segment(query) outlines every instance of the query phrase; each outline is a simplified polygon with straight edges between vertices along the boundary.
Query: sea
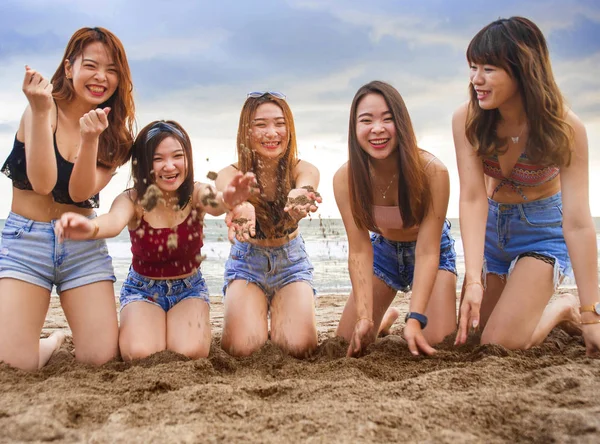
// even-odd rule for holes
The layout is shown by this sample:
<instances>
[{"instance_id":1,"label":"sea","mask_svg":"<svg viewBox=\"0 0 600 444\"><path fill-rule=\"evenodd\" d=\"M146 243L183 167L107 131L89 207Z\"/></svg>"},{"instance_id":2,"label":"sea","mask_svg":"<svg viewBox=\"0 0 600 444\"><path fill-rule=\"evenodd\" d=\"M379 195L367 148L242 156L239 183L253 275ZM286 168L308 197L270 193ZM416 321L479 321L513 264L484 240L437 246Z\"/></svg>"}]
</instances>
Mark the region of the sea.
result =
<instances>
[{"instance_id":1,"label":"sea","mask_svg":"<svg viewBox=\"0 0 600 444\"><path fill-rule=\"evenodd\" d=\"M348 245L345 230L341 219L334 219L313 217L300 221L300 229L306 245L307 252L314 267L314 285L319 294L347 294L352 289L347 267ZM231 245L227 238L227 227L222 219L206 219L204 246L201 253L207 256L200 267L208 286L210 294L214 296L222 294L224 267ZM131 246L128 232L125 228L119 236L107 240L109 252L112 257L116 277L115 292L119 292L131 264ZM461 240L459 223L459 219L449 219L451 226L451 233L455 241L458 274L457 289L461 287L464 274L464 252ZM596 241L600 248L600 218L594 218L596 230ZM563 284L568 287L576 285L574 281L568 281ZM0 220L0 230L4 225L4 220Z\"/></svg>"}]
</instances>

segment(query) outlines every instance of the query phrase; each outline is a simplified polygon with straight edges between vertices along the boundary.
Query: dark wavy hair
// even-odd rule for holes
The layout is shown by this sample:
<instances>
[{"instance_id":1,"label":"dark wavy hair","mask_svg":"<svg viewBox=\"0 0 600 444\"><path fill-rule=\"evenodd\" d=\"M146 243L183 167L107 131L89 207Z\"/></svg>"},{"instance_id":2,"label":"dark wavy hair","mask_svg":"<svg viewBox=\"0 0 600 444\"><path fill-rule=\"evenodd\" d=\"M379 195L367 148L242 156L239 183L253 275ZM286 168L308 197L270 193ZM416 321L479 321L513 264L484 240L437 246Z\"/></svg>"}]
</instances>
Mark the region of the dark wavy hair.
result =
<instances>
[{"instance_id":1,"label":"dark wavy hair","mask_svg":"<svg viewBox=\"0 0 600 444\"><path fill-rule=\"evenodd\" d=\"M153 167L153 160L156 149L163 140L169 137L176 139L181 145L184 151L186 164L187 173L183 183L177 190L179 207L184 208L189 201L194 189L194 178L192 148L190 139L188 134L178 122L170 120L158 120L150 123L141 130L136 139L132 151L131 176L133 180L133 187L136 191L138 203L143 198L149 186L155 182ZM157 132L148 139L148 132L156 127ZM174 127L177 131L170 129Z\"/></svg>"},{"instance_id":2,"label":"dark wavy hair","mask_svg":"<svg viewBox=\"0 0 600 444\"><path fill-rule=\"evenodd\" d=\"M286 204L289 192L295 187L294 168L298 162L297 145L293 115L289 106L285 100L266 93L260 97L248 97L243 105L240 116L237 137L238 169L244 173L252 172L256 175L257 181L260 187L261 169L259 163L259 156L251 147L251 134L252 122L259 106L265 103L274 103L282 110L287 130L287 150L279 160L277 168L277 179L278 188L275 203L272 207L259 195L253 195L248 199L254 206L256 210L256 218L262 231L268 238L276 235L273 221L282 221L288 216L283 210ZM274 216L273 211L279 213Z\"/></svg>"},{"instance_id":3,"label":"dark wavy hair","mask_svg":"<svg viewBox=\"0 0 600 444\"><path fill-rule=\"evenodd\" d=\"M357 136L357 109L362 99L369 94L377 94L382 96L391 112L398 142L397 150L398 186L398 204L404 227L410 227L420 224L428 211L431 199L429 183L424 167L409 114L405 104L399 92L389 84L379 81L373 81L359 88L355 95L350 110L348 146L349 150L349 184L350 204L355 223L361 229L365 228L371 231L380 231L375 225L372 212L373 200L373 186L369 169L370 156L361 148Z\"/></svg>"},{"instance_id":4,"label":"dark wavy hair","mask_svg":"<svg viewBox=\"0 0 600 444\"><path fill-rule=\"evenodd\" d=\"M98 164L110 168L121 166L129 160L134 137L135 109L133 97L133 87L130 70L125 51L121 41L112 33L105 28L97 27L92 28L86 27L75 32L68 43L61 63L52 77L51 82L53 86L53 97L59 101L71 102L75 97L75 91L72 83L66 76L64 63L67 59L72 65L90 43L100 42L105 45L112 57L117 70L119 81L116 91L107 101L101 104L99 108L112 107L108 117L109 125L107 129L101 133L98 148Z\"/></svg>"},{"instance_id":5,"label":"dark wavy hair","mask_svg":"<svg viewBox=\"0 0 600 444\"><path fill-rule=\"evenodd\" d=\"M564 99L554 79L546 41L540 29L531 21L522 17L511 17L494 21L479 31L471 41L466 52L466 57L469 63L493 65L503 69L517 82L528 122L529 132L525 152L532 162L543 165L569 165L573 141L573 130L566 121ZM496 134L496 128L500 118L499 110L483 110L478 104L476 90L469 84L470 98L466 127L466 137L481 156L504 153L508 147L506 139L499 139Z\"/></svg>"}]
</instances>

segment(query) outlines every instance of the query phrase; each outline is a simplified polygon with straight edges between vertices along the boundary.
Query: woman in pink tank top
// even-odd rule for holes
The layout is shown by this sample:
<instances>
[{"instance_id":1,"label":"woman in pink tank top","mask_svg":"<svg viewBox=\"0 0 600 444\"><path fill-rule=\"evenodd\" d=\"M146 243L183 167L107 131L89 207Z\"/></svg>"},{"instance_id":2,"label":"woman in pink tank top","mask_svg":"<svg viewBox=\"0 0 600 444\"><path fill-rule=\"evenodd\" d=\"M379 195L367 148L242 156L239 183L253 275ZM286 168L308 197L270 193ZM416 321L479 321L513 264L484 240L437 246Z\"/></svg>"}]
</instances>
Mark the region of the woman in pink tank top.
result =
<instances>
[{"instance_id":1,"label":"woman in pink tank top","mask_svg":"<svg viewBox=\"0 0 600 444\"><path fill-rule=\"evenodd\" d=\"M600 302L595 228L590 214L588 175L588 147L585 127L576 115L565 106L561 93L554 80L545 38L534 22L522 17L496 20L482 29L471 41L466 54L470 69L470 100L456 111L453 118L453 129L460 181L460 220L466 267L457 344L466 342L469 329L481 329L481 342L498 344L510 349L525 349L541 343L555 326L563 326L568 332L583 333L589 355L600 351ZM574 269L581 306L576 296L567 294L551 299L564 277L572 275Z\"/></svg>"},{"instance_id":2,"label":"woman in pink tank top","mask_svg":"<svg viewBox=\"0 0 600 444\"><path fill-rule=\"evenodd\" d=\"M240 204L248 198L255 180L253 174L236 174L222 193L214 190L212 186L194 181L191 140L185 130L175 121L155 121L143 128L137 137L132 152L132 168L133 188L126 190L115 199L108 213L92 220L75 213L65 213L57 223L55 230L59 239L103 239L117 236L127 226L132 243L133 260L131 268L121 290L119 346L123 360L139 359L166 349L194 358L207 357L210 347L209 293L200 270L203 214L207 213L216 216L230 210L234 218ZM235 227L240 230L248 227Z\"/></svg>"},{"instance_id":3,"label":"woman in pink tank top","mask_svg":"<svg viewBox=\"0 0 600 444\"><path fill-rule=\"evenodd\" d=\"M411 354L435 353L430 344L435 344L454 331L456 324L456 258L446 214L449 197L449 179L447 169L435 156L418 148L410 117L400 93L388 84L374 80L359 89L353 100L350 113L349 148L349 161L338 170L334 177L335 198L346 229L349 246L348 260L352 289L336 333L350 341L348 355L360 355L374 339L379 329L387 330L399 314L396 309L387 310L398 291L412 291L404 332Z\"/></svg>"}]
</instances>

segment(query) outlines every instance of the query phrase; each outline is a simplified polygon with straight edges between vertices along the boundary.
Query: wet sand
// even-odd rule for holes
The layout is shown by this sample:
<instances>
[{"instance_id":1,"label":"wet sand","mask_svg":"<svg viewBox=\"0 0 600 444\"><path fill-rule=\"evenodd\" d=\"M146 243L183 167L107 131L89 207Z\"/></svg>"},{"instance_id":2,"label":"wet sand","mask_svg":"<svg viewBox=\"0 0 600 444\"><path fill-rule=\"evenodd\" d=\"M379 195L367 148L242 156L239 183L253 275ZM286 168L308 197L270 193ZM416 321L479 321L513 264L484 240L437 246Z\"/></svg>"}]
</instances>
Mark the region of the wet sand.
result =
<instances>
[{"instance_id":1,"label":"wet sand","mask_svg":"<svg viewBox=\"0 0 600 444\"><path fill-rule=\"evenodd\" d=\"M434 357L411 357L401 336L401 322L392 326L392 335L377 341L361 359L345 358L347 344L333 336L346 296L328 295L318 299L319 347L312 357L304 360L291 359L269 344L249 358L231 358L219 348L223 309L220 298L214 297L211 312L214 338L209 358L193 361L171 352L163 352L132 364L116 360L98 368L75 363L69 338L44 369L29 374L0 364L0 442L46 441L63 442L349 442L532 442L561 442L594 443L600 441L600 360L586 359L583 340L555 329L542 345L525 352L513 352L497 346L479 346L475 335L467 345L455 349L448 337ZM53 298L43 334L68 328L57 299ZM399 295L394 304L405 313L408 300Z\"/></svg>"}]
</instances>

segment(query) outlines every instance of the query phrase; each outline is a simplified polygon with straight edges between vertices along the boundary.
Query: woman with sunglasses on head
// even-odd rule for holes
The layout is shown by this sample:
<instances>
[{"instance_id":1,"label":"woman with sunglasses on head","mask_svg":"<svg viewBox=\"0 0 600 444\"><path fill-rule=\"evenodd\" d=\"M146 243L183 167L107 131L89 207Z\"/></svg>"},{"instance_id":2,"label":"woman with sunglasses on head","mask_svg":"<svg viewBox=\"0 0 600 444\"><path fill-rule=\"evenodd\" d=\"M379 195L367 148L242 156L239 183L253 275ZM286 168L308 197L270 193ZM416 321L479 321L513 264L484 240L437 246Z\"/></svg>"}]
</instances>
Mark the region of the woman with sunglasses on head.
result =
<instances>
[{"instance_id":1,"label":"woman with sunglasses on head","mask_svg":"<svg viewBox=\"0 0 600 444\"><path fill-rule=\"evenodd\" d=\"M0 253L0 360L19 368L31 370L43 366L62 342L65 334L58 333L40 341L40 336L54 284L74 338L76 359L85 363L101 364L116 356L118 329L113 286L115 278L110 257L104 241L94 240L87 242L58 244L54 236L53 224L64 212L71 211L90 219L95 217L94 208L98 208L98 192L105 187L119 167L129 159L133 138L134 106L130 71L123 46L115 35L103 28L81 28L71 37L59 66L50 81L33 69L26 67L23 88L29 104L21 120L12 149L1 171L13 181L13 195L10 213L3 229Z\"/></svg>"},{"instance_id":2,"label":"woman with sunglasses on head","mask_svg":"<svg viewBox=\"0 0 600 444\"><path fill-rule=\"evenodd\" d=\"M263 346L269 337L268 319L270 314L271 323L270 340L292 356L303 357L317 346L317 338L312 281L313 268L306 253L304 242L298 230L298 222L316 208L321 199L316 190L319 183L319 172L315 166L298 158L293 116L283 94L276 92L249 93L240 115L237 139L238 162L223 169L217 178L217 188L222 189L238 171L255 173L260 192L253 195L240 211L250 219L255 213L256 225L249 232L237 231L225 269L225 309L223 333L221 343L224 350L235 356L249 355ZM227 224L231 223L232 217L228 215Z\"/></svg>"},{"instance_id":3,"label":"woman with sunglasses on head","mask_svg":"<svg viewBox=\"0 0 600 444\"><path fill-rule=\"evenodd\" d=\"M374 339L378 330L389 327L397 315L394 309L387 310L398 291L412 291L404 332L411 354L431 354L436 351L431 347L455 330L456 322L456 256L449 224L445 219L449 196L449 178L447 169L436 157L418 147L408 110L397 90L387 83L374 80L358 89L351 105L349 131L349 160L334 175L334 194L346 229L349 246L348 263L352 289L336 332L350 342L348 356L359 356Z\"/></svg>"},{"instance_id":4,"label":"woman with sunglasses on head","mask_svg":"<svg viewBox=\"0 0 600 444\"><path fill-rule=\"evenodd\" d=\"M577 116L565 106L563 98L554 80L545 39L538 27L527 18L513 17L495 21L481 30L470 43L466 54L470 69L470 101L457 110L453 118L453 131L461 186L460 203L460 224L465 253L466 274L456 343L465 343L469 328L482 327L481 342L499 344L511 349L526 349L542 342L553 327L566 322L569 329L582 328L588 354L600 351L600 305L599 301L596 235L589 208L588 149L585 128ZM575 296L568 294L548 303L563 277L570 274L572 261L582 306L580 316Z\"/></svg>"},{"instance_id":5,"label":"woman with sunglasses on head","mask_svg":"<svg viewBox=\"0 0 600 444\"><path fill-rule=\"evenodd\" d=\"M115 237L127 226L132 244L132 265L121 290L119 346L123 360L139 359L166 349L194 358L206 357L210 349L209 293L200 270L204 213L219 215L242 202L249 196L254 179L252 174L235 174L223 193L216 193L210 185L194 182L192 148L189 136L176 121L154 121L141 130L133 146L131 175L135 185L117 197L108 213L92 220L75 213L64 213L55 226L58 239L88 240Z\"/></svg>"}]
</instances>

